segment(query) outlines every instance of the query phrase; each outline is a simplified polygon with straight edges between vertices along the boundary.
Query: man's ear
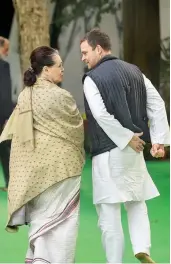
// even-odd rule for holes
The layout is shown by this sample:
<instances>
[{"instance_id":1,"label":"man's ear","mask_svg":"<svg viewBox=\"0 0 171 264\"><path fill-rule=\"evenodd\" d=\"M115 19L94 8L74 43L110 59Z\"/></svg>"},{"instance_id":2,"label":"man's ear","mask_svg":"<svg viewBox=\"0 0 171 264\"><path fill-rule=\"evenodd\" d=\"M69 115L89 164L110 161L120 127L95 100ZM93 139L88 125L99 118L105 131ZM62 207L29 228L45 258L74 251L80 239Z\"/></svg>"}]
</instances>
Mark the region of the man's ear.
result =
<instances>
[{"instance_id":1,"label":"man's ear","mask_svg":"<svg viewBox=\"0 0 171 264\"><path fill-rule=\"evenodd\" d=\"M96 46L96 47L99 54L101 55L103 50L102 51L102 47L99 45Z\"/></svg>"}]
</instances>

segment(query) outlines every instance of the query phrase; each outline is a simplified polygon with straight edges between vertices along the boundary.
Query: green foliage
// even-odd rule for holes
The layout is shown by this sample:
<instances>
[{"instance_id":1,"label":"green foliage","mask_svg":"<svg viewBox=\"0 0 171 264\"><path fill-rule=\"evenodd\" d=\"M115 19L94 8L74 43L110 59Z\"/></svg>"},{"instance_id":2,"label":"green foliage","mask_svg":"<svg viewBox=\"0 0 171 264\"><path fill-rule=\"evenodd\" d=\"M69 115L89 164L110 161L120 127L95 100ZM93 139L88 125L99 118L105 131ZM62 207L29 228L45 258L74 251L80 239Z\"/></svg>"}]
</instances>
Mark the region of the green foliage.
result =
<instances>
[{"instance_id":1,"label":"green foliage","mask_svg":"<svg viewBox=\"0 0 171 264\"><path fill-rule=\"evenodd\" d=\"M60 11L60 16L56 17L56 24L57 26L63 24L61 25L67 26L73 21L76 19L87 16L90 20L95 14L95 26L98 26L101 21L102 17L103 14L108 13L115 14L115 13L118 9L120 7L120 3L115 0L107 0L109 1L103 0L75 0L52 0L52 2L56 2L57 7L59 3L60 5L58 6L63 8Z\"/></svg>"}]
</instances>

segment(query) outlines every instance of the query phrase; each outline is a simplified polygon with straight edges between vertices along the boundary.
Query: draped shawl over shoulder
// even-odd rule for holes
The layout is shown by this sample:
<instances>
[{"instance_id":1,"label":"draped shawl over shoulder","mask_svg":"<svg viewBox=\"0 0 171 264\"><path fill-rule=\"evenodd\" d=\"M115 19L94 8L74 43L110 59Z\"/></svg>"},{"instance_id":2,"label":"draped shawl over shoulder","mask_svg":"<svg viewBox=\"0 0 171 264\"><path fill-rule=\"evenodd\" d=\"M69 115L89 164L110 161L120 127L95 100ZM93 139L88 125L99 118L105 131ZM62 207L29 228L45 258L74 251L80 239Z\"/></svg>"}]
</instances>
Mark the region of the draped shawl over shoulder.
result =
<instances>
[{"instance_id":1,"label":"draped shawl over shoulder","mask_svg":"<svg viewBox=\"0 0 171 264\"><path fill-rule=\"evenodd\" d=\"M70 177L80 175L84 164L84 155L83 144L84 140L83 125L83 121L76 105L75 101L69 92L47 81L42 80L38 80L36 84L32 87L26 87L19 96L17 105L6 125L0 137L0 142L8 139L12 139L11 155L10 160L10 181L8 190L9 214L9 221L12 214L28 202L54 184Z\"/></svg>"}]
</instances>

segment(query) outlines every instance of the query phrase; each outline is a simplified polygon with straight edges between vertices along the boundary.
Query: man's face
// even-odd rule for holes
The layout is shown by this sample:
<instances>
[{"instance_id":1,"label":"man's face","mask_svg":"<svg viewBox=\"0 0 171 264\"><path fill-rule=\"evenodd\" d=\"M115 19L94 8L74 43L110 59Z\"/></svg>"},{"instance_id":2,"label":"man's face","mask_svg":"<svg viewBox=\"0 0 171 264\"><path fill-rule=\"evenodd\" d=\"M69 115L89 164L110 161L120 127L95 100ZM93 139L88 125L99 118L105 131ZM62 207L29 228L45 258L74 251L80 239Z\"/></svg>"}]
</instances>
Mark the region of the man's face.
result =
<instances>
[{"instance_id":1,"label":"man's face","mask_svg":"<svg viewBox=\"0 0 171 264\"><path fill-rule=\"evenodd\" d=\"M0 48L0 55L4 57L8 56L9 50L9 41L7 40L5 40L4 46Z\"/></svg>"},{"instance_id":2,"label":"man's face","mask_svg":"<svg viewBox=\"0 0 171 264\"><path fill-rule=\"evenodd\" d=\"M9 50L9 44L8 44L6 45L5 45L2 52L3 56L6 56L4 57L8 56Z\"/></svg>"},{"instance_id":3,"label":"man's face","mask_svg":"<svg viewBox=\"0 0 171 264\"><path fill-rule=\"evenodd\" d=\"M99 52L98 45L93 51L93 48L88 44L87 40L86 40L82 42L80 46L81 50L82 57L82 61L86 63L89 69L93 68L98 62L100 59L101 58Z\"/></svg>"}]
</instances>

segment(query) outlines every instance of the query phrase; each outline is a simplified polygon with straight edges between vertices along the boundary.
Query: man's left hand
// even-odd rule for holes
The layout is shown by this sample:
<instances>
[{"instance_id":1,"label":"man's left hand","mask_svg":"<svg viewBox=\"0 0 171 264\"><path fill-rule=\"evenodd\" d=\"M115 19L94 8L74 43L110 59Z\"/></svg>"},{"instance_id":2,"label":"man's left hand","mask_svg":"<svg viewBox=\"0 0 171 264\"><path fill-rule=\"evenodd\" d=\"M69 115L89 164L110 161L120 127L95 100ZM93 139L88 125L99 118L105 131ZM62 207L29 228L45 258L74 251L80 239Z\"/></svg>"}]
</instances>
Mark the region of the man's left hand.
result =
<instances>
[{"instance_id":1,"label":"man's left hand","mask_svg":"<svg viewBox=\"0 0 171 264\"><path fill-rule=\"evenodd\" d=\"M165 153L164 146L164 144L153 144L151 149L150 152L152 156L156 158L160 158L164 157Z\"/></svg>"}]
</instances>

